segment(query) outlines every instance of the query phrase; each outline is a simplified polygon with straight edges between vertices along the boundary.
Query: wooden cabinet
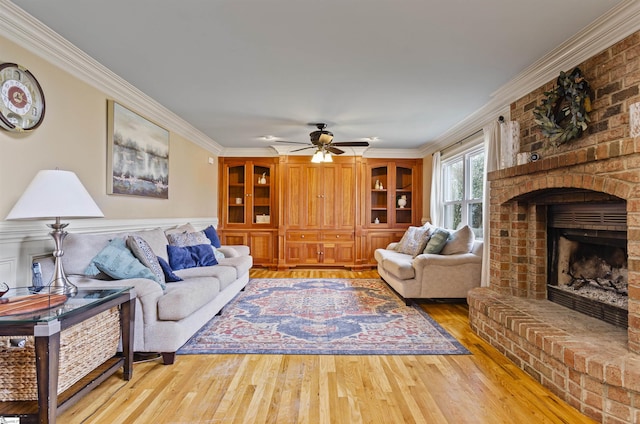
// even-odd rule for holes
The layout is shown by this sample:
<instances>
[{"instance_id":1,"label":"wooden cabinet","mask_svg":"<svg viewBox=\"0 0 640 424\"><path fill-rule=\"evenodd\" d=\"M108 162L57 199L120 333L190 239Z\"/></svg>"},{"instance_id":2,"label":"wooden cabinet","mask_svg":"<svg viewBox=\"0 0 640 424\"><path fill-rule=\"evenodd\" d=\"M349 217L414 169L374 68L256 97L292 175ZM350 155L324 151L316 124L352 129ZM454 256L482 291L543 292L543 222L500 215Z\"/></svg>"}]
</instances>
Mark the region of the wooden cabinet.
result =
<instances>
[{"instance_id":1,"label":"wooden cabinet","mask_svg":"<svg viewBox=\"0 0 640 424\"><path fill-rule=\"evenodd\" d=\"M371 159L349 156L333 156L334 163L311 164L309 156L282 156L278 158L221 158L219 168L221 185L220 196L220 222L218 230L223 244L241 244L250 246L255 265L283 269L299 266L345 266L355 268L369 268L375 266L374 251L400 239L409 225L421 225L422 211L422 159Z\"/></svg>"},{"instance_id":2,"label":"wooden cabinet","mask_svg":"<svg viewBox=\"0 0 640 424\"><path fill-rule=\"evenodd\" d=\"M314 164L310 162L308 157L289 157L283 165L284 173L282 188L283 210L282 252L280 253L281 267L305 265L353 265L355 261L355 236L357 197L356 193L357 181L356 163L353 157L335 157L333 163Z\"/></svg>"},{"instance_id":3,"label":"wooden cabinet","mask_svg":"<svg viewBox=\"0 0 640 424\"><path fill-rule=\"evenodd\" d=\"M219 163L220 181L222 181L220 200L220 223L218 229L222 244L243 244L249 246L256 265L273 266L277 265L277 255L275 250L277 230L277 193L276 180L277 158L220 158Z\"/></svg>"},{"instance_id":4,"label":"wooden cabinet","mask_svg":"<svg viewBox=\"0 0 640 424\"><path fill-rule=\"evenodd\" d=\"M358 264L364 266L374 266L376 263L373 255L377 248L384 248L391 242L399 240L410 225L421 226L422 210L422 159L363 159L362 168L363 184L364 188L363 193L362 231L360 236Z\"/></svg>"}]
</instances>

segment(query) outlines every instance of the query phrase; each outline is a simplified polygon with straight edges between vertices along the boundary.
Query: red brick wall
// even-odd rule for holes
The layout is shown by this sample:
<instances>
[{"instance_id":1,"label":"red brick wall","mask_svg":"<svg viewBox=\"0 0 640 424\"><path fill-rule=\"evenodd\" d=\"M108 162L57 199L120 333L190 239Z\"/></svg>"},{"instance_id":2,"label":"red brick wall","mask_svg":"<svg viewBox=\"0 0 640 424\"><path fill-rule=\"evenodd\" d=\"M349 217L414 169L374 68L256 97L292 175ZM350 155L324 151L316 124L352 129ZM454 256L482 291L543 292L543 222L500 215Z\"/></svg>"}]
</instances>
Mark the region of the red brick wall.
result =
<instances>
[{"instance_id":1,"label":"red brick wall","mask_svg":"<svg viewBox=\"0 0 640 424\"><path fill-rule=\"evenodd\" d=\"M629 105L640 101L640 31L579 65L595 94L589 127L582 137L555 148L547 146L544 138L534 121L533 109L554 86L555 79L511 104L511 119L519 121L521 129L521 152L538 151L542 156L542 160L489 173L491 191L490 208L490 287L474 289L468 295L470 324L474 331L548 388L585 414L604 423L640 422L640 374L639 370L640 336L640 137L630 138ZM547 270L547 204L613 200L626 202L627 213L629 307L629 329L610 329L606 323L580 326L585 316L546 300ZM578 325L565 325L570 319ZM603 326L600 333L593 328Z\"/></svg>"},{"instance_id":2,"label":"red brick wall","mask_svg":"<svg viewBox=\"0 0 640 424\"><path fill-rule=\"evenodd\" d=\"M544 92L552 90L555 86L555 79L511 104L511 119L519 122L521 130L521 152L540 152L543 157L554 157L569 151L573 151L580 161L602 159L618 153L621 149L628 148L625 139L629 137L628 113L629 105L640 101L640 31L578 65L594 92L593 110L589 115L591 122L585 133L580 139L570 141L557 148L549 148L533 117L533 110L545 96ZM569 73L572 69L565 69Z\"/></svg>"},{"instance_id":3,"label":"red brick wall","mask_svg":"<svg viewBox=\"0 0 640 424\"><path fill-rule=\"evenodd\" d=\"M539 299L546 299L546 206L539 199L565 189L567 194L556 194L561 202L584 201L598 199L607 200L618 198L627 202L629 273L629 348L635 352L640 352L640 137L631 139L629 125L629 105L640 101L640 31L578 65L595 93L589 127L582 137L555 148L547 145L533 118L533 109L554 85L555 79L511 104L511 119L519 121L521 128L521 152L538 151L542 156L542 160L490 173L491 189L490 221L491 229L490 255L491 259L491 288L502 294ZM591 195L575 190L588 190Z\"/></svg>"}]
</instances>

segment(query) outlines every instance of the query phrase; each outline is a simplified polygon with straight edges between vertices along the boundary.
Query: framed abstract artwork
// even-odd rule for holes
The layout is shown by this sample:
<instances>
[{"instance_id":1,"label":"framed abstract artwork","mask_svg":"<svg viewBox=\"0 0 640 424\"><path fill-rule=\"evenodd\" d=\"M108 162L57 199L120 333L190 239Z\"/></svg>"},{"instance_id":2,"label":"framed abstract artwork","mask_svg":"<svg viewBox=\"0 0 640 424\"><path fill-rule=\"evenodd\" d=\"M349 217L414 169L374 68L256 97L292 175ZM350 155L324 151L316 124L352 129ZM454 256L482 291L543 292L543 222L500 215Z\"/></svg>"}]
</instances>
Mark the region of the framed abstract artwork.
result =
<instances>
[{"instance_id":1,"label":"framed abstract artwork","mask_svg":"<svg viewBox=\"0 0 640 424\"><path fill-rule=\"evenodd\" d=\"M168 199L169 180L169 131L148 120L134 112L111 100L108 103L108 116L107 189L107 194L117 194L149 197L161 199Z\"/></svg>"}]
</instances>

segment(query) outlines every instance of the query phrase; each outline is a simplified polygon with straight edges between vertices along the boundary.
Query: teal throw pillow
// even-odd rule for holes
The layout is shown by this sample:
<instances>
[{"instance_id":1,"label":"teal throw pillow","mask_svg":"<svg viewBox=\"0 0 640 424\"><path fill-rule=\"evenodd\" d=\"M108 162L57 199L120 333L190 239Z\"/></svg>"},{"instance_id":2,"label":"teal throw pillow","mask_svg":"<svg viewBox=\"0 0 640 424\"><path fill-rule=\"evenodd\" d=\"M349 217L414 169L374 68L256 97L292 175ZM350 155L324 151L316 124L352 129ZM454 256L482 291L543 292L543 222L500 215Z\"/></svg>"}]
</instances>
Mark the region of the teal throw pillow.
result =
<instances>
[{"instance_id":1,"label":"teal throw pillow","mask_svg":"<svg viewBox=\"0 0 640 424\"><path fill-rule=\"evenodd\" d=\"M124 239L116 238L111 241L105 248L94 257L92 261L98 269L111 277L115 279L146 278L158 282L164 290L165 285L159 282L156 275L148 268L143 265L133 254L127 247Z\"/></svg>"},{"instance_id":2,"label":"teal throw pillow","mask_svg":"<svg viewBox=\"0 0 640 424\"><path fill-rule=\"evenodd\" d=\"M440 228L436 228L432 234L424 250L424 253L433 254L439 254L447 243L450 233L446 230Z\"/></svg>"}]
</instances>

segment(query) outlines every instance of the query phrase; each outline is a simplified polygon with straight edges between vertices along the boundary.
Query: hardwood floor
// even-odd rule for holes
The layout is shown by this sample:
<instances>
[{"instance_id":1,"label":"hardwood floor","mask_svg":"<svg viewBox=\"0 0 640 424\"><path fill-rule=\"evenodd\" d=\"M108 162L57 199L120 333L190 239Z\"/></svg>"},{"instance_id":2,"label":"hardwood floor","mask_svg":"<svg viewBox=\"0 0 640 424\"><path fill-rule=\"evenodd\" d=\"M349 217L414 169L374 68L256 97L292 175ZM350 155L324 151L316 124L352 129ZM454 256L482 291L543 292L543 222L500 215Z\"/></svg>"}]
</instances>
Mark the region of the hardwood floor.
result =
<instances>
[{"instance_id":1,"label":"hardwood floor","mask_svg":"<svg viewBox=\"0 0 640 424\"><path fill-rule=\"evenodd\" d=\"M60 416L58 423L376 423L492 423L594 423L540 385L469 330L466 304L423 303L421 307L471 351L473 355L413 356L248 355L179 355L174 365L164 366L159 360L135 364L133 379L127 383L117 373ZM377 271L353 272L342 270L296 270L279 272L256 269L251 272L253 278L378 278Z\"/></svg>"}]
</instances>

